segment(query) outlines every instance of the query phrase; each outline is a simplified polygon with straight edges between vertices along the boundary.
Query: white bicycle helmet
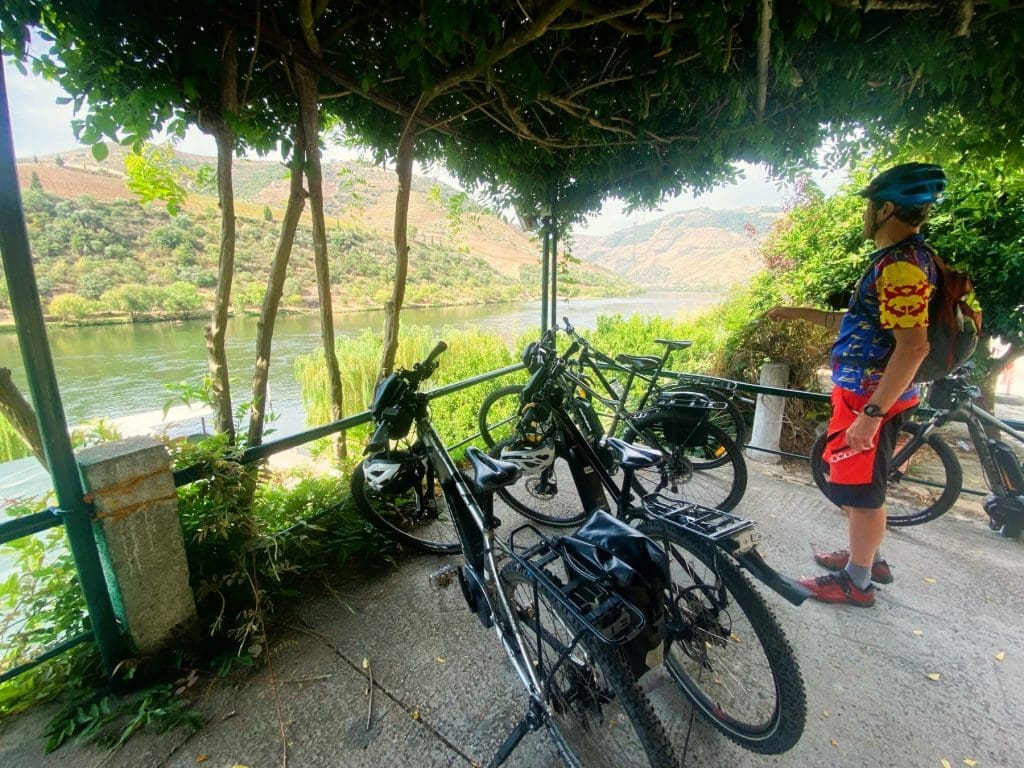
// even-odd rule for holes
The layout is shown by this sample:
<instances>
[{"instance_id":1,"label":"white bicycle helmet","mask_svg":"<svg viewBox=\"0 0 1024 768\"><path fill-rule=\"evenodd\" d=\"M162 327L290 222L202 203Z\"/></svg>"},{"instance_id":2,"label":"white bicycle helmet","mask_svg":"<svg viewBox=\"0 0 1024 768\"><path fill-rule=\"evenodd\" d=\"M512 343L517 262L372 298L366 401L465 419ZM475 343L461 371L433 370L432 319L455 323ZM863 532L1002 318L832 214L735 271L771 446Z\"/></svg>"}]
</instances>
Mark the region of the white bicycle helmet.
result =
<instances>
[{"instance_id":1,"label":"white bicycle helmet","mask_svg":"<svg viewBox=\"0 0 1024 768\"><path fill-rule=\"evenodd\" d=\"M512 445L503 446L500 459L517 464L521 469L523 475L532 475L537 474L553 464L555 457L555 452L553 446L547 442L536 446Z\"/></svg>"},{"instance_id":2,"label":"white bicycle helmet","mask_svg":"<svg viewBox=\"0 0 1024 768\"><path fill-rule=\"evenodd\" d=\"M415 456L406 451L391 451L368 456L363 463L363 470L366 483L377 492L391 494L401 493L414 485L418 475L418 466L423 462L425 458Z\"/></svg>"}]
</instances>

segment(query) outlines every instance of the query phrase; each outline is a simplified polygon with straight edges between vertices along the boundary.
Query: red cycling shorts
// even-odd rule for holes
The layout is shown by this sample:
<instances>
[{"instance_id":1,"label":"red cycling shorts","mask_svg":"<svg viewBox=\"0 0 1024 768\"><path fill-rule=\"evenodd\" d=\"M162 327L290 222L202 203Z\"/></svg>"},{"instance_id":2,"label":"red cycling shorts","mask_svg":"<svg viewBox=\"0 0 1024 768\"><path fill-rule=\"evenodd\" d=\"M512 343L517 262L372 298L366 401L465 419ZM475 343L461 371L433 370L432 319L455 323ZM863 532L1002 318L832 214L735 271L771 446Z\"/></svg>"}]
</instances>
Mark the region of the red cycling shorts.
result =
<instances>
[{"instance_id":1,"label":"red cycling shorts","mask_svg":"<svg viewBox=\"0 0 1024 768\"><path fill-rule=\"evenodd\" d=\"M884 506L886 492L887 470L903 420L903 413L917 404L917 399L895 403L881 423L873 447L863 451L852 451L846 443L846 430L870 399L871 394L861 395L838 387L833 388L831 399L833 411L828 425L826 443L822 458L825 473L829 480L832 500L838 505L874 509Z\"/></svg>"}]
</instances>

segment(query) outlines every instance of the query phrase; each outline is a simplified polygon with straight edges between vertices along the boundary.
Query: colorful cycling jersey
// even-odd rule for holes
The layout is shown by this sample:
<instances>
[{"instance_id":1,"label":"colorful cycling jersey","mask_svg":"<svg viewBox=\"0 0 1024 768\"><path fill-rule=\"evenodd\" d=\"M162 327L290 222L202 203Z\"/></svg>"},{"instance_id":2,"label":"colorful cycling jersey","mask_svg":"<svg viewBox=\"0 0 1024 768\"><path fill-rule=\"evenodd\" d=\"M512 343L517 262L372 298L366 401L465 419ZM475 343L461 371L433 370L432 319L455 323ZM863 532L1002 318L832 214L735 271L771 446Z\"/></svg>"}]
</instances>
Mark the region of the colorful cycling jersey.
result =
<instances>
[{"instance_id":1,"label":"colorful cycling jersey","mask_svg":"<svg viewBox=\"0 0 1024 768\"><path fill-rule=\"evenodd\" d=\"M895 344L892 329L927 327L929 300L936 286L937 270L922 235L918 234L871 254L872 266L856 287L847 312L842 321L837 339L831 350L832 381L843 389L860 394L869 394L875 390L884 370L885 363ZM899 399L900 402L917 399L919 390L912 383Z\"/></svg>"}]
</instances>

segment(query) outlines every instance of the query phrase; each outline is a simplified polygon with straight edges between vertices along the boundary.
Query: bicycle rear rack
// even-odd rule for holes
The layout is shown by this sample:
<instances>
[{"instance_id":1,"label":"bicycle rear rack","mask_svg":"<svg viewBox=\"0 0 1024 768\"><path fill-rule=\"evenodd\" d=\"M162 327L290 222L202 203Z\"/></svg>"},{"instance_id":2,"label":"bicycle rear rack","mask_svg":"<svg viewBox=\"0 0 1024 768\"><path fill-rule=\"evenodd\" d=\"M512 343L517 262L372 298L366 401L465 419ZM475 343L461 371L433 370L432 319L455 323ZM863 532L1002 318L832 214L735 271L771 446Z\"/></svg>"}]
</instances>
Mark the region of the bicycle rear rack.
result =
<instances>
[{"instance_id":1,"label":"bicycle rear rack","mask_svg":"<svg viewBox=\"0 0 1024 768\"><path fill-rule=\"evenodd\" d=\"M713 543L720 543L727 539L732 539L740 532L755 527L753 521L716 509L670 499L660 494L651 494L644 497L641 502L644 509L651 517L664 522L688 534Z\"/></svg>"},{"instance_id":2,"label":"bicycle rear rack","mask_svg":"<svg viewBox=\"0 0 1024 768\"><path fill-rule=\"evenodd\" d=\"M512 531L508 537L509 553L535 580L546 585L575 620L601 641L609 645L622 645L632 640L645 628L647 621L642 610L608 587L609 580L585 571L562 552L558 546L558 540L544 535L532 524L524 524ZM515 542L516 535L528 531L539 539L537 543L524 547L518 547ZM549 572L548 566L561 560L568 580L563 584Z\"/></svg>"}]
</instances>

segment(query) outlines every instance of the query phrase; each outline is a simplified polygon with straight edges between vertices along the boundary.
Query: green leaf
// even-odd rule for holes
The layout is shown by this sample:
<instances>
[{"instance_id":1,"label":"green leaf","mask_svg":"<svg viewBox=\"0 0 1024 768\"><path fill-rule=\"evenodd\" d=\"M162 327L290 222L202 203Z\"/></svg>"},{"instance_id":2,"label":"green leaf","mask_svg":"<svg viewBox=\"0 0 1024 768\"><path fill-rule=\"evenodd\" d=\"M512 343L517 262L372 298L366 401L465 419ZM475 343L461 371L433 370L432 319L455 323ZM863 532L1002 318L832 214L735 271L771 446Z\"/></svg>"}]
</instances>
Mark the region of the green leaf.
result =
<instances>
[{"instance_id":1,"label":"green leaf","mask_svg":"<svg viewBox=\"0 0 1024 768\"><path fill-rule=\"evenodd\" d=\"M102 162L108 157L109 151L105 143L100 142L92 145L91 147L92 155L97 162Z\"/></svg>"}]
</instances>

